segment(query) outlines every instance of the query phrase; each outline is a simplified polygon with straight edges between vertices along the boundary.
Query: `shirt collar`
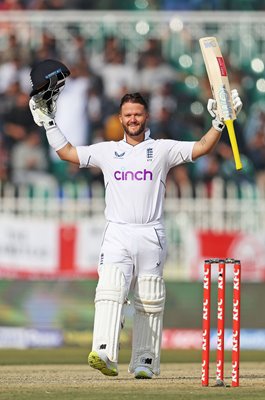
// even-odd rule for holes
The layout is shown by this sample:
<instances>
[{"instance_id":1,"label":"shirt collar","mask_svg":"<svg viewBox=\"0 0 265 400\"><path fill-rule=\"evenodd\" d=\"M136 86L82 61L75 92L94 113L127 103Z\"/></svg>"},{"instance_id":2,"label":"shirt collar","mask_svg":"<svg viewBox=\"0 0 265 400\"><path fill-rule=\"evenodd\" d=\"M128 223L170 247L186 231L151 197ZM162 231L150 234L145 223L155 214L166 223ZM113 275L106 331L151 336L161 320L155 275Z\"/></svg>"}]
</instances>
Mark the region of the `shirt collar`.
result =
<instances>
[{"instance_id":1,"label":"shirt collar","mask_svg":"<svg viewBox=\"0 0 265 400\"><path fill-rule=\"evenodd\" d=\"M144 141L150 139L150 129L147 129L145 132L145 136ZM124 136L123 141L127 143L126 139L126 135L124 132Z\"/></svg>"}]
</instances>

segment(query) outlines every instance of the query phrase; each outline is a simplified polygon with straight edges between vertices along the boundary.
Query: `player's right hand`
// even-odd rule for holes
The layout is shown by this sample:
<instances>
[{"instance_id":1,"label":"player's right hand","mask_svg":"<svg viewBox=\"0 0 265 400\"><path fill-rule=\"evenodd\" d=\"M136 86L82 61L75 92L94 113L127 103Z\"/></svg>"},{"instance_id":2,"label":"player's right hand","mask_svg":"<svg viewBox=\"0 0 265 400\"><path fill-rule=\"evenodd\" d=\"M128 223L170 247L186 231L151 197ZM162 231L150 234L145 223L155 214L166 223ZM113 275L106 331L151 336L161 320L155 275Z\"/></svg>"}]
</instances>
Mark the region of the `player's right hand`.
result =
<instances>
[{"instance_id":1,"label":"player's right hand","mask_svg":"<svg viewBox=\"0 0 265 400\"><path fill-rule=\"evenodd\" d=\"M40 109L39 103L36 103L36 102L33 97L32 97L29 102L30 111L31 111L34 121L37 125L41 127L42 126L46 129L48 129L53 126L55 125L54 116L54 114L49 112L47 107L41 107Z\"/></svg>"}]
</instances>

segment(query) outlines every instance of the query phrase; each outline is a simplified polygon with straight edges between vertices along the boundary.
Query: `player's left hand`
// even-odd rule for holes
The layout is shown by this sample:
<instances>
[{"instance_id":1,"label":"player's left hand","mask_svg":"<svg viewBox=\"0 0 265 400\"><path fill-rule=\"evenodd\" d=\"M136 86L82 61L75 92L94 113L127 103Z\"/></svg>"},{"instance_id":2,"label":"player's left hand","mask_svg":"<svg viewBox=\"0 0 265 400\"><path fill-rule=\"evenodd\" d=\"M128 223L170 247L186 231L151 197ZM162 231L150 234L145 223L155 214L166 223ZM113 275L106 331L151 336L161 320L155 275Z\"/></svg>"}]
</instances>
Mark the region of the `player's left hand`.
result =
<instances>
[{"instance_id":1,"label":"player's left hand","mask_svg":"<svg viewBox=\"0 0 265 400\"><path fill-rule=\"evenodd\" d=\"M237 117L242 108L243 104L240 97L239 96L237 89L233 89L232 91L231 89L231 95L234 109Z\"/></svg>"},{"instance_id":2,"label":"player's left hand","mask_svg":"<svg viewBox=\"0 0 265 400\"><path fill-rule=\"evenodd\" d=\"M217 114L217 104L216 100L212 99L209 99L207 105L207 109L210 114L214 119L212 121L212 125L218 132L222 132L225 126L226 125L222 122L220 120Z\"/></svg>"}]
</instances>

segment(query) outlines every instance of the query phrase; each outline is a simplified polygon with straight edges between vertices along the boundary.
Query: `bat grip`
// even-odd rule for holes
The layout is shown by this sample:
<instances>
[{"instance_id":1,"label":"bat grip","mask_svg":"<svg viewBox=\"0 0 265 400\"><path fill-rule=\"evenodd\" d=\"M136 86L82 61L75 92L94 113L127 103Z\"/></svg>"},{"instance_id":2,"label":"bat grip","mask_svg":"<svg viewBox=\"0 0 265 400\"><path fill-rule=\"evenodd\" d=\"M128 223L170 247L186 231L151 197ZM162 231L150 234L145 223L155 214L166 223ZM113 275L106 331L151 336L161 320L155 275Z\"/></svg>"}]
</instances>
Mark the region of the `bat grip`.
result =
<instances>
[{"instance_id":1,"label":"bat grip","mask_svg":"<svg viewBox=\"0 0 265 400\"><path fill-rule=\"evenodd\" d=\"M226 120L224 121L227 128L231 145L235 163L236 169L237 170L241 170L243 167L241 161L237 143L234 127L233 122L233 120Z\"/></svg>"}]
</instances>

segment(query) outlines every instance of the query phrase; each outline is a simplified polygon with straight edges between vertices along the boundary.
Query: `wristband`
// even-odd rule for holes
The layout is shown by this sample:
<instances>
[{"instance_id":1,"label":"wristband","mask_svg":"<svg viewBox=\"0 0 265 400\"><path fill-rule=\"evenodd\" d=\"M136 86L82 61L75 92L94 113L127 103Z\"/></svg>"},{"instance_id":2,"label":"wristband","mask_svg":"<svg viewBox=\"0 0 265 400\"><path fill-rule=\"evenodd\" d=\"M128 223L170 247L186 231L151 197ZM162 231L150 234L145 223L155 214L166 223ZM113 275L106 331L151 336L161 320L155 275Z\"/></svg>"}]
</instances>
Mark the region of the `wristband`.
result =
<instances>
[{"instance_id":1,"label":"wristband","mask_svg":"<svg viewBox=\"0 0 265 400\"><path fill-rule=\"evenodd\" d=\"M50 121L49 119L47 123L46 121L43 125L45 129L46 130L47 130L56 125L55 121L53 120L55 119L50 119Z\"/></svg>"},{"instance_id":2,"label":"wristband","mask_svg":"<svg viewBox=\"0 0 265 400\"><path fill-rule=\"evenodd\" d=\"M46 134L49 145L56 151L60 150L62 148L67 145L68 141L67 140L63 134L57 126L53 120L53 124L54 125L48 127L46 123L45 129L46 127ZM52 121L52 120L50 121L51 123Z\"/></svg>"}]
</instances>

